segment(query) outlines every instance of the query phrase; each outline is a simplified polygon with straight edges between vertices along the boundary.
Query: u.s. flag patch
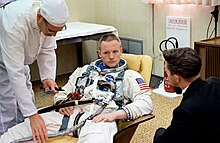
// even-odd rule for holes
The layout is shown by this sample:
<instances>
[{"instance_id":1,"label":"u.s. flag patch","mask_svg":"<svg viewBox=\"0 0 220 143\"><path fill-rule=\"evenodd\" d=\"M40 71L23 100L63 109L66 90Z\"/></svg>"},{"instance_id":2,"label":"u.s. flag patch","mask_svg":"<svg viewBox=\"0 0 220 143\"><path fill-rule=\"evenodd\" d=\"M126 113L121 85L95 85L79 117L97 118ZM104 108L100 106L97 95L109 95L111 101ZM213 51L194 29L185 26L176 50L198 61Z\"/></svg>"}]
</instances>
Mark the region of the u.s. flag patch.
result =
<instances>
[{"instance_id":1,"label":"u.s. flag patch","mask_svg":"<svg viewBox=\"0 0 220 143\"><path fill-rule=\"evenodd\" d=\"M144 81L142 78L136 78L136 80L141 90L149 90L150 88Z\"/></svg>"}]
</instances>

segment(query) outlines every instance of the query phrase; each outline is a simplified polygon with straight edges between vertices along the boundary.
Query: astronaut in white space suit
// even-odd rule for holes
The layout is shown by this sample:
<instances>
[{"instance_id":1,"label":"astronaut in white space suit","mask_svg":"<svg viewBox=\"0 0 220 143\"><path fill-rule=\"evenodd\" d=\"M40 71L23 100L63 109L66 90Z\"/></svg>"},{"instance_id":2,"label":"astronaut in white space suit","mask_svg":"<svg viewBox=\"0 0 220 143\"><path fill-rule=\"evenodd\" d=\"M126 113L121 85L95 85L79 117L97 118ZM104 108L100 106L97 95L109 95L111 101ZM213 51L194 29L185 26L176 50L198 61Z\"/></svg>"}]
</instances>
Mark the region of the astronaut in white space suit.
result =
<instances>
[{"instance_id":1,"label":"astronaut in white space suit","mask_svg":"<svg viewBox=\"0 0 220 143\"><path fill-rule=\"evenodd\" d=\"M49 90L54 90L57 85L55 82L56 66L56 58L55 49L57 48L55 36L58 31L62 30L69 16L68 12L68 8L64 0L22 0L13 1L5 4L0 7L0 135L7 131L11 127L18 123L17 113L17 107L23 116L29 118L34 138L45 140L47 137L47 131L42 118L37 114L37 110L34 103L34 94L32 89L32 85L30 81L30 71L28 65L32 64L36 59L38 64L41 80L46 91Z\"/></svg>"},{"instance_id":2,"label":"astronaut in white space suit","mask_svg":"<svg viewBox=\"0 0 220 143\"><path fill-rule=\"evenodd\" d=\"M57 93L54 98L56 103L64 101L69 93L76 93L82 96L81 100L85 100L94 98L97 99L104 97L104 98L108 105L104 109L102 113L96 116L91 120L87 120L85 124L78 132L78 143L112 143L114 135L117 131L116 119L135 119L143 115L151 113L153 109L152 101L149 95L150 94L149 87L144 81L141 75L137 72L132 70L126 69L126 61L120 58L122 51L120 38L113 34L107 34L102 36L99 42L100 51L98 49L98 54L101 59L96 60L89 65L86 65L81 68L77 68L70 77L68 83L63 87L64 91ZM76 106L72 106L59 109L59 112L50 112L42 114L41 115L48 129L48 134L50 134L58 132L64 124L64 119L66 115L69 118L65 128L70 128L75 124L79 123L91 115L102 106L100 105L102 104L92 103ZM12 128L6 133L1 136L0 141L8 142L31 136L28 118L24 122Z\"/></svg>"}]
</instances>

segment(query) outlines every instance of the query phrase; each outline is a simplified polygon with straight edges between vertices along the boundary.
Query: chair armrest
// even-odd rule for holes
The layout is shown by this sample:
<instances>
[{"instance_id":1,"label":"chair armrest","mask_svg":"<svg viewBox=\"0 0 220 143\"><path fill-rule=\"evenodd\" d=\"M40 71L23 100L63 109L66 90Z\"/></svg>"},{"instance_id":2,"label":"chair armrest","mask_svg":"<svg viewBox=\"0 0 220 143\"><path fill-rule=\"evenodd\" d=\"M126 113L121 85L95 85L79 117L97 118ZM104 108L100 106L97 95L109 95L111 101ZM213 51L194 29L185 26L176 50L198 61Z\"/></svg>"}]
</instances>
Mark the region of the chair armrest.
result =
<instances>
[{"instance_id":1,"label":"chair armrest","mask_svg":"<svg viewBox=\"0 0 220 143\"><path fill-rule=\"evenodd\" d=\"M149 115L145 115L138 118L134 120L128 122L122 123L124 122L119 122L118 125L119 128L122 128L115 134L113 142L116 143L129 143L139 124L154 118L156 116L152 114L147 114ZM121 124L127 124L125 125L119 125Z\"/></svg>"}]
</instances>

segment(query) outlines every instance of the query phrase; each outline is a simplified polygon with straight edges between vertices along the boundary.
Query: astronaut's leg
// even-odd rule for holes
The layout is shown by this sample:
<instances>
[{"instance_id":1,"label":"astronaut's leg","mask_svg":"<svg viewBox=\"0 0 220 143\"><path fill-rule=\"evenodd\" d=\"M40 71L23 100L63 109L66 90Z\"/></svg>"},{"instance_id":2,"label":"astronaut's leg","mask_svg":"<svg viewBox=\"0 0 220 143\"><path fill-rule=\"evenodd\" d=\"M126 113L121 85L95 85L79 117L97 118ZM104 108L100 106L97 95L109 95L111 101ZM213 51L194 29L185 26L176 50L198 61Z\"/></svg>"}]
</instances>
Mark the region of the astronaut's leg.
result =
<instances>
[{"instance_id":1,"label":"astronaut's leg","mask_svg":"<svg viewBox=\"0 0 220 143\"><path fill-rule=\"evenodd\" d=\"M3 134L0 138L0 142L1 141L4 143L9 143L15 141L19 139L22 139L23 137L27 137L31 136L31 132L32 132L30 127L30 123L29 120L25 120L25 121L12 127L13 128L9 128L7 132Z\"/></svg>"},{"instance_id":2,"label":"astronaut's leg","mask_svg":"<svg viewBox=\"0 0 220 143\"><path fill-rule=\"evenodd\" d=\"M33 136L32 135L32 130L31 132L30 122L28 118L26 118L24 122L18 124L9 129L8 130L7 132L3 134L0 138L0 143L8 143L14 141L20 141L25 138ZM49 134L57 133L60 128L62 121L63 115L60 114L56 112L50 112L42 114L41 115L45 123L48 133Z\"/></svg>"},{"instance_id":3,"label":"astronaut's leg","mask_svg":"<svg viewBox=\"0 0 220 143\"><path fill-rule=\"evenodd\" d=\"M81 129L79 136L78 142L76 143L113 143L113 137L117 131L117 127L115 122L106 122L94 123L90 120L87 120L85 124Z\"/></svg>"}]
</instances>

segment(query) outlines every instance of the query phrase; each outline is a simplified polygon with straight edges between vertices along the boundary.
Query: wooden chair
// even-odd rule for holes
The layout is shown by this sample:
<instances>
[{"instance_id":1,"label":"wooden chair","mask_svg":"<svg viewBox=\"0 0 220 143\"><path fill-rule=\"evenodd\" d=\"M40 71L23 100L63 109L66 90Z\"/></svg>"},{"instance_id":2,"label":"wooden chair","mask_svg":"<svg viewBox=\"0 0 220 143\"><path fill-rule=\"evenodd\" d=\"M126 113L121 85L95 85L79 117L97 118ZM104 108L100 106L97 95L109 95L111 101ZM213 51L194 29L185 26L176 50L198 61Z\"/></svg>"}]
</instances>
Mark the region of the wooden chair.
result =
<instances>
[{"instance_id":1,"label":"wooden chair","mask_svg":"<svg viewBox=\"0 0 220 143\"><path fill-rule=\"evenodd\" d=\"M136 71L140 73L143 77L146 83L148 84L150 83L152 68L152 59L150 56L146 55L142 55L126 54L122 54L122 58L126 60L128 69L131 69ZM126 122L124 122L120 120L118 122L118 131L115 135L113 141L115 143L129 143L139 124L151 119L155 117L153 114L149 114L138 118L138 119L132 121ZM63 136L61 136L53 138L51 138L46 142L49 143L73 143L77 142L77 138L72 137L67 135Z\"/></svg>"}]
</instances>

